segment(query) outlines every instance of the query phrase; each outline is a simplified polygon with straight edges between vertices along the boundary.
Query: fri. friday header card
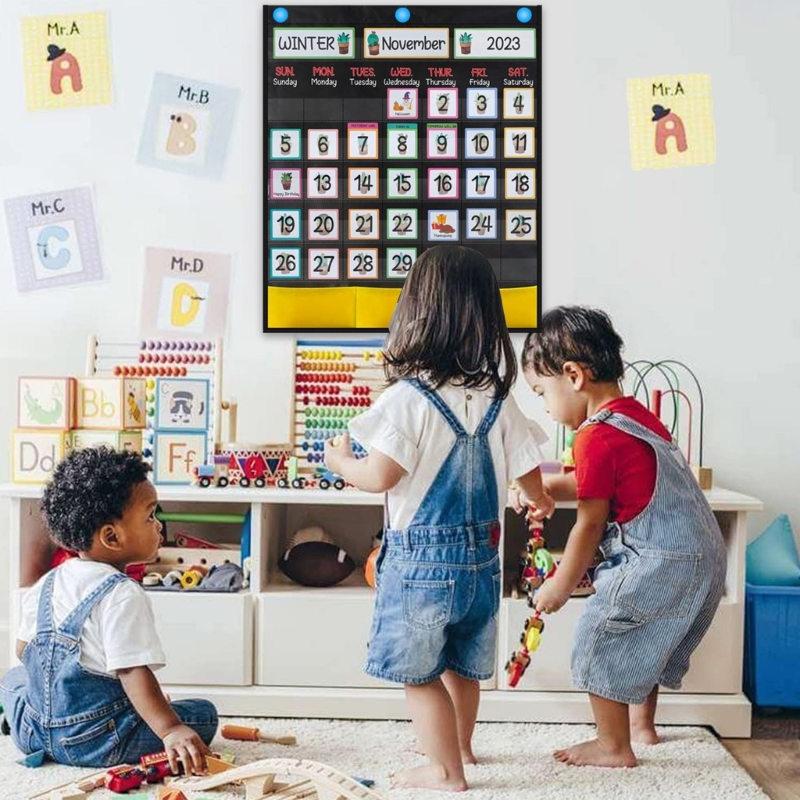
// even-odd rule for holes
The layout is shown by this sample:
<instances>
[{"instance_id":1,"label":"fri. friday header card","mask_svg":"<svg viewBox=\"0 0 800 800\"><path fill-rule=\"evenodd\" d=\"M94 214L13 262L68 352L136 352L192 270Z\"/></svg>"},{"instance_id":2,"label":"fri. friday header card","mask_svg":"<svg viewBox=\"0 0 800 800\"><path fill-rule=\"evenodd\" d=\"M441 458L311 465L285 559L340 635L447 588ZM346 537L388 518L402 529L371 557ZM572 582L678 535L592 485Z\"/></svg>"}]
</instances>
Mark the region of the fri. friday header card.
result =
<instances>
[{"instance_id":1,"label":"fri. friday header card","mask_svg":"<svg viewBox=\"0 0 800 800\"><path fill-rule=\"evenodd\" d=\"M78 14L55 13L47 16L22 18L22 43L27 109L32 110L111 104L111 78L108 49L107 14L99 12Z\"/></svg>"},{"instance_id":2,"label":"fri. friday header card","mask_svg":"<svg viewBox=\"0 0 800 800\"><path fill-rule=\"evenodd\" d=\"M535 329L538 320L541 274L541 8L512 6L318 6L265 7L264 228L264 330L385 330L406 276L415 260L430 246L455 243L479 250L491 263L502 292L510 328ZM515 313L511 316L505 296L513 297Z\"/></svg>"}]
</instances>

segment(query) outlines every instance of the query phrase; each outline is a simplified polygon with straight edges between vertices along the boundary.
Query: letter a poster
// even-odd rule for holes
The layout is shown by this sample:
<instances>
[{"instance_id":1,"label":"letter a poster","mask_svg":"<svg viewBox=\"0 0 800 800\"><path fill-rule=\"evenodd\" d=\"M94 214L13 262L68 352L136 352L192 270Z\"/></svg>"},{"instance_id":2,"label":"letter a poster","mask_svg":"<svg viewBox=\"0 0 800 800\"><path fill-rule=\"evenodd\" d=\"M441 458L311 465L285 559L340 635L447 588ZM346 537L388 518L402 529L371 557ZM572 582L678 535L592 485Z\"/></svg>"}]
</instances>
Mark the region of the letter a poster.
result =
<instances>
[{"instance_id":1,"label":"letter a poster","mask_svg":"<svg viewBox=\"0 0 800 800\"><path fill-rule=\"evenodd\" d=\"M510 330L535 330L541 310L541 6L331 6L266 6L264 20L265 87L264 162L264 331L386 330L410 267L426 249L443 243L476 249L490 261L498 281Z\"/></svg>"}]
</instances>

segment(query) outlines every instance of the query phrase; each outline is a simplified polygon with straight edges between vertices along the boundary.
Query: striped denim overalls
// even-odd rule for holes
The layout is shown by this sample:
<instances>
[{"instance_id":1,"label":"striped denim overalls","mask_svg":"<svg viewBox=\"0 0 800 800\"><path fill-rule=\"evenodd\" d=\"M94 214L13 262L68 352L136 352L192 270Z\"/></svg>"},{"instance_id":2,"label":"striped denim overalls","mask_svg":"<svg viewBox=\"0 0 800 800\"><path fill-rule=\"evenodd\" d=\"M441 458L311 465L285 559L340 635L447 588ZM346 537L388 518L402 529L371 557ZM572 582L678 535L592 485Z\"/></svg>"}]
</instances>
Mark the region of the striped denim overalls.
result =
<instances>
[{"instance_id":1,"label":"striped denim overalls","mask_svg":"<svg viewBox=\"0 0 800 800\"><path fill-rule=\"evenodd\" d=\"M442 398L417 380L408 381L436 408L456 435L456 440L407 529L391 530L388 520L376 566L377 593L365 672L375 677L408 685L429 683L449 669L468 679L487 680L494 672L500 590L498 488L487 436L498 415L503 401L495 399L474 434L468 434Z\"/></svg>"},{"instance_id":2,"label":"striped denim overalls","mask_svg":"<svg viewBox=\"0 0 800 800\"><path fill-rule=\"evenodd\" d=\"M726 550L716 518L679 448L630 418L604 409L583 424L608 424L651 445L657 458L657 475L652 500L639 515L624 524L608 523L600 548L605 559L595 572L595 594L589 597L576 629L572 660L572 677L576 687L608 699L635 704L643 703L656 684L677 690L689 666L689 658L710 626L723 592L726 569Z\"/></svg>"}]
</instances>

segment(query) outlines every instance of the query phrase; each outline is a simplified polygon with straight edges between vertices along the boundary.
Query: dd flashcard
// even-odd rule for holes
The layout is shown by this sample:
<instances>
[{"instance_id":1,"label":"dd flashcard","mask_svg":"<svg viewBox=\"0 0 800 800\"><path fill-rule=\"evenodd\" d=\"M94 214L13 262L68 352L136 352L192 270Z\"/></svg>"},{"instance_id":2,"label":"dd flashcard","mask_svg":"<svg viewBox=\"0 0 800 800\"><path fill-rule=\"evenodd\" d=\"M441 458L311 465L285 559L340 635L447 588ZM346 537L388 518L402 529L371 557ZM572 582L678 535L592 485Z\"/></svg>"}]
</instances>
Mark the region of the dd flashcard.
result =
<instances>
[{"instance_id":1,"label":"dd flashcard","mask_svg":"<svg viewBox=\"0 0 800 800\"><path fill-rule=\"evenodd\" d=\"M264 331L353 330L386 331L405 279L415 260L430 246L455 243L482 251L492 265L500 287L508 325L513 330L535 330L541 309L541 6L469 6L265 6L264 29L264 320Z\"/></svg>"}]
</instances>

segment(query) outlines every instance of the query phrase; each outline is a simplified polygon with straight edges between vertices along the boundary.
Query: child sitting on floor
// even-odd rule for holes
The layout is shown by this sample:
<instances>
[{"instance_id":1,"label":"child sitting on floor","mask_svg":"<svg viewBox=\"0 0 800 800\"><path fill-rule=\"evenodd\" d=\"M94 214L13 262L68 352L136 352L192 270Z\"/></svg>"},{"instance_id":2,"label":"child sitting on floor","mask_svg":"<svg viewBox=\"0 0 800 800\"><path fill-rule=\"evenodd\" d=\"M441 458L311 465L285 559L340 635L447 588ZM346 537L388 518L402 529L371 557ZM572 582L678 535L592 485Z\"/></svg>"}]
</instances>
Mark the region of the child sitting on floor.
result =
<instances>
[{"instance_id":1,"label":"child sitting on floor","mask_svg":"<svg viewBox=\"0 0 800 800\"><path fill-rule=\"evenodd\" d=\"M577 499L577 516L558 570L538 591L534 601L538 611L552 614L564 605L600 547L606 560L595 569L595 594L588 598L576 629L572 659L573 684L589 693L598 738L555 753L557 759L571 765L636 766L630 740L657 743L654 721L659 684L677 690L689 666L689 660L710 625L723 592L727 554L718 524L685 459L658 418L633 398L624 396L619 384L623 376L622 342L605 312L581 307L558 307L544 315L537 333L526 337L522 359L524 376L535 393L544 398L547 414L576 433L573 447L575 472L544 479L555 500Z\"/></svg>"},{"instance_id":2,"label":"child sitting on floor","mask_svg":"<svg viewBox=\"0 0 800 800\"><path fill-rule=\"evenodd\" d=\"M181 760L186 771L203 771L218 719L215 707L208 701L195 699L169 703L152 672L166 665L149 600L141 587L123 573L128 564L153 560L161 541L161 524L156 518L157 492L147 476L150 468L138 453L113 451L101 446L73 452L57 466L42 498L42 516L56 544L80 554L44 575L25 595L16 651L23 664L8 671L0 685L0 697L15 745L26 754L42 750L50 759L67 765L105 767L138 761L142 755L165 749L174 774Z\"/></svg>"}]
</instances>

